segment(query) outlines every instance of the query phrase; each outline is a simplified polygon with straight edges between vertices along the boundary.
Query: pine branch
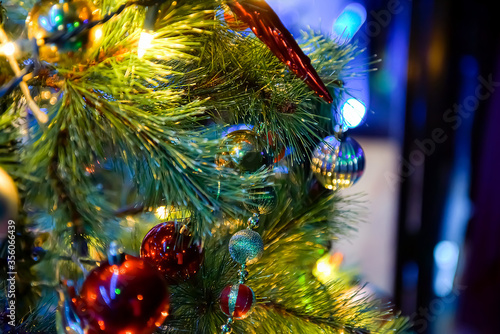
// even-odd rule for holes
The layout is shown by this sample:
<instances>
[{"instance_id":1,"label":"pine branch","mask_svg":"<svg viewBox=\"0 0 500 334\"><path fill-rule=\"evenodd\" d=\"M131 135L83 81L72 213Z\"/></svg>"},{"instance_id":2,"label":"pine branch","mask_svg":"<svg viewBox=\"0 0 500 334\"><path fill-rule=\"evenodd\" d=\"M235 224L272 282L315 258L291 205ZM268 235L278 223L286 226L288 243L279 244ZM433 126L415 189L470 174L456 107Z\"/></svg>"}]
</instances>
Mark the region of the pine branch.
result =
<instances>
[{"instance_id":1,"label":"pine branch","mask_svg":"<svg viewBox=\"0 0 500 334\"><path fill-rule=\"evenodd\" d=\"M63 179L59 175L58 168L59 170L59 157L57 152L55 151L53 155L50 159L48 170L48 176L51 181L59 202L62 205L66 206L68 210L72 227L72 244L76 246L75 252L80 256L88 256L88 248L85 239L83 238L84 230L82 223L82 217L75 202L69 197L70 190L67 187ZM59 147L63 147L67 145L68 137L68 132L63 130L57 135L56 144Z\"/></svg>"}]
</instances>

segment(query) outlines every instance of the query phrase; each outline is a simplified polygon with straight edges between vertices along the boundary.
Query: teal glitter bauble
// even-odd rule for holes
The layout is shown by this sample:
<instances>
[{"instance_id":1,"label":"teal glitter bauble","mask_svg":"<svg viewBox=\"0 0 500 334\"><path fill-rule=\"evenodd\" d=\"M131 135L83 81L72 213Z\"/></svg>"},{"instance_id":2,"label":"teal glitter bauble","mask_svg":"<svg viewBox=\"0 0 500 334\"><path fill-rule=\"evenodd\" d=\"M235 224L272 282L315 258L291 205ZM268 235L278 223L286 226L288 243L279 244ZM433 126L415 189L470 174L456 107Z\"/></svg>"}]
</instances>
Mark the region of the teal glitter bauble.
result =
<instances>
[{"instance_id":1,"label":"teal glitter bauble","mask_svg":"<svg viewBox=\"0 0 500 334\"><path fill-rule=\"evenodd\" d=\"M264 247L263 241L259 233L249 229L245 229L238 232L234 234L230 240L229 245L229 251L231 256L233 260L241 264L250 264L254 263L258 261L262 255Z\"/></svg>"}]
</instances>

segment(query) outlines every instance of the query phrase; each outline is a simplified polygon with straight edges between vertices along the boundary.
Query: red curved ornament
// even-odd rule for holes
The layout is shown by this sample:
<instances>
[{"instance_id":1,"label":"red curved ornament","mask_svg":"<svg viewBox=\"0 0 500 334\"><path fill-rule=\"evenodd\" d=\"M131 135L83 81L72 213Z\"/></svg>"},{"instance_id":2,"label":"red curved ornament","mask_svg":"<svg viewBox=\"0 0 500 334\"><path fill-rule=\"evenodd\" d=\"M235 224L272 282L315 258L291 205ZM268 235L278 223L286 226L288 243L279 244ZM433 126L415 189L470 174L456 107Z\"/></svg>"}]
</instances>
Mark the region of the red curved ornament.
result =
<instances>
[{"instance_id":1,"label":"red curved ornament","mask_svg":"<svg viewBox=\"0 0 500 334\"><path fill-rule=\"evenodd\" d=\"M103 263L89 273L80 291L80 297L74 298L73 303L85 329L85 334L151 334L162 324L168 315L170 303L170 296L166 282L160 272L141 259L126 254L123 263L113 265L108 262Z\"/></svg>"},{"instance_id":2,"label":"red curved ornament","mask_svg":"<svg viewBox=\"0 0 500 334\"><path fill-rule=\"evenodd\" d=\"M316 94L327 102L332 103L333 99L325 85L312 65L310 59L303 52L289 31L288 31L272 8L263 0L246 0L241 2L234 0L227 3L231 10L237 17L240 20L248 24L257 37L265 43L272 52L312 89Z\"/></svg>"}]
</instances>

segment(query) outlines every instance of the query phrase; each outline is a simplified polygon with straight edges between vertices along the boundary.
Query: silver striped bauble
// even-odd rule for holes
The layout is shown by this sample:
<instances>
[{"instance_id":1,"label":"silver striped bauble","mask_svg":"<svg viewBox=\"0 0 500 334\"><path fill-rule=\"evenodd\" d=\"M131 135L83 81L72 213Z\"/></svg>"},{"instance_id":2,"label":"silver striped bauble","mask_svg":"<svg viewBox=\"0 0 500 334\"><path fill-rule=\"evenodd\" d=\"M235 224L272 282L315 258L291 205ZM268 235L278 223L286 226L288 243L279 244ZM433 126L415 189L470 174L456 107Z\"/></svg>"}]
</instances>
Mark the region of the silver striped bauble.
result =
<instances>
[{"instance_id":1,"label":"silver striped bauble","mask_svg":"<svg viewBox=\"0 0 500 334\"><path fill-rule=\"evenodd\" d=\"M328 189L334 190L347 188L356 183L363 174L365 166L365 155L363 150L359 143L352 138L346 136L340 140L333 136L329 136L320 143L313 153L312 164L312 169L318 181Z\"/></svg>"}]
</instances>

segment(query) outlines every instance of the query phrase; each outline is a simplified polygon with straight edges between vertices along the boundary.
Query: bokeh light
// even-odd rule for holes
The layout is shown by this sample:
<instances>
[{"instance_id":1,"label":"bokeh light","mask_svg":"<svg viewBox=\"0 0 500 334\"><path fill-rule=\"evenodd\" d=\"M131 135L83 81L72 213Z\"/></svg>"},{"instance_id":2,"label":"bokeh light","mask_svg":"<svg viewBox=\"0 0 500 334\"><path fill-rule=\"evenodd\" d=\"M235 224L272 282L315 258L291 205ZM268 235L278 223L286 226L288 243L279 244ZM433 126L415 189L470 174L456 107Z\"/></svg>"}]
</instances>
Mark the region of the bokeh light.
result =
<instances>
[{"instance_id":1,"label":"bokeh light","mask_svg":"<svg viewBox=\"0 0 500 334\"><path fill-rule=\"evenodd\" d=\"M365 117L366 113L366 106L358 100L353 98L349 98L344 104L341 109L342 123L343 121L344 125L350 128L354 128L361 124Z\"/></svg>"},{"instance_id":2,"label":"bokeh light","mask_svg":"<svg viewBox=\"0 0 500 334\"><path fill-rule=\"evenodd\" d=\"M346 42L353 38L353 37L361 27L366 20L367 15L366 10L364 6L358 3L353 3L348 5L347 5L335 21L333 25L333 31L334 37L338 39L343 42Z\"/></svg>"}]
</instances>

